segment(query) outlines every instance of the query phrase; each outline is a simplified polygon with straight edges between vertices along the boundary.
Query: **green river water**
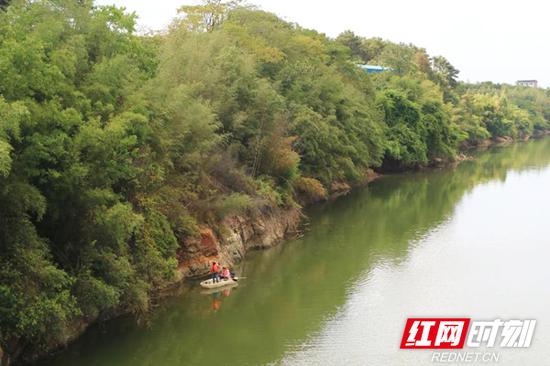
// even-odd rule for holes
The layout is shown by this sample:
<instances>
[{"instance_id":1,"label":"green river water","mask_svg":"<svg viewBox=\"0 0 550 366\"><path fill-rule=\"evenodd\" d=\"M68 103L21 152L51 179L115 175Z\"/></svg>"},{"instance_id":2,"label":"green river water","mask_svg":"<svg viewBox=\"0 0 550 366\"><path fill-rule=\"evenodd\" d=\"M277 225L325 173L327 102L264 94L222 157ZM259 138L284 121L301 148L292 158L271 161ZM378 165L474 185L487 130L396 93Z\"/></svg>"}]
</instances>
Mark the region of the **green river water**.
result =
<instances>
[{"instance_id":1,"label":"green river water","mask_svg":"<svg viewBox=\"0 0 550 366\"><path fill-rule=\"evenodd\" d=\"M527 349L493 349L500 354L499 365L550 365L550 138L501 148L493 148L454 168L384 177L344 197L309 209L310 225L304 237L269 250L252 253L238 268L239 275L246 276L237 288L217 294L203 294L197 285L184 289L182 294L164 301L148 323L140 325L129 319L119 319L92 327L83 337L59 354L39 364L51 366L73 366L296 365L431 365L432 350L399 350L405 320L409 317L469 317L475 319L537 319L537 326L531 347Z\"/></svg>"}]
</instances>

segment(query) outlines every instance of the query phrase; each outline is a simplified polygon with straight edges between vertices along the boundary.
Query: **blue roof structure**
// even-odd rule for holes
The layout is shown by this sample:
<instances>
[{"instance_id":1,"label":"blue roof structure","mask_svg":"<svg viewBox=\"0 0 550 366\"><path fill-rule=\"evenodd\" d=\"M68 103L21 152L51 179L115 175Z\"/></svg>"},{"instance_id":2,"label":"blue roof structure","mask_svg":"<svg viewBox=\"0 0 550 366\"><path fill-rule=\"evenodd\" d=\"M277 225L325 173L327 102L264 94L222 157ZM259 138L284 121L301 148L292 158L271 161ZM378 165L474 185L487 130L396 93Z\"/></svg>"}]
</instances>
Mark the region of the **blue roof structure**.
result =
<instances>
[{"instance_id":1,"label":"blue roof structure","mask_svg":"<svg viewBox=\"0 0 550 366\"><path fill-rule=\"evenodd\" d=\"M391 71L392 69L388 67L385 67L376 65L360 64L359 67L368 73L378 73L386 71Z\"/></svg>"}]
</instances>

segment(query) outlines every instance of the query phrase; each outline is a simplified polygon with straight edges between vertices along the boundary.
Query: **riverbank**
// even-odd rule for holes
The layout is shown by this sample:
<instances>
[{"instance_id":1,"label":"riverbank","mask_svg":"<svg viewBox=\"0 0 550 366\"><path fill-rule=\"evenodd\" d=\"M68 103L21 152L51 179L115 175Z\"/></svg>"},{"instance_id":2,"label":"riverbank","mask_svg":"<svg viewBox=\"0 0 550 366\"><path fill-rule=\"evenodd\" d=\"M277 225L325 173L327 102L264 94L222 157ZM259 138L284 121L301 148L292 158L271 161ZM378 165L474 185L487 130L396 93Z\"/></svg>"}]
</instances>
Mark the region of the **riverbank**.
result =
<instances>
[{"instance_id":1,"label":"riverbank","mask_svg":"<svg viewBox=\"0 0 550 366\"><path fill-rule=\"evenodd\" d=\"M301 235L300 224L306 218L303 213L303 208L319 203L319 201L310 201L303 207L281 208L266 206L256 210L252 210L245 215L234 215L226 217L216 226L201 225L199 236L188 238L184 243L180 243L181 247L178 253L178 263L175 281L169 286L157 289L157 298L167 297L174 293L174 289L187 281L203 277L208 273L210 263L214 260L232 266L243 260L250 251L271 248L285 241ZM23 354L21 359L22 363L28 363L61 350L76 339L92 324L98 321L109 321L110 317L85 320L76 321L64 344L52 344L50 348L41 352L33 352L31 356ZM425 166L407 170L415 170L438 169L451 165L455 165L473 158L467 153L473 149L482 150L494 146L520 142L529 140L525 139L515 141L510 139L488 140L476 147L471 147L459 154L455 161L433 161ZM361 184L351 185L343 182L333 185L326 199L333 200L357 188L364 186L382 176L380 172L371 171L366 174L366 178ZM548 135L550 132L546 132L529 138L539 138ZM6 365L5 361L2 366Z\"/></svg>"},{"instance_id":2,"label":"riverbank","mask_svg":"<svg viewBox=\"0 0 550 366\"><path fill-rule=\"evenodd\" d=\"M455 168L431 169L415 173L387 175L369 185L369 189L357 189L329 204L318 204L307 209L309 228L305 237L269 249L251 252L237 269L248 277L239 287L225 293L204 295L196 286L184 286L170 298L164 300L146 326L135 324L129 316L94 326L64 352L36 366L86 366L109 365L125 366L170 365L206 365L218 363L222 354L224 365L304 364L356 364L356 360L368 359L377 364L422 364L422 357L395 351L395 339L402 334L403 317L435 310L451 314L465 308L474 319L490 315L496 308L501 315L548 318L543 302L547 295L533 278L546 278L544 265L534 266L529 257L535 254L543 263L545 256L538 254L547 247L544 242L544 216L539 215L547 199L543 189L548 183L550 140L545 139L472 154L477 158L460 164ZM518 359L535 354L544 359L544 341L548 335L538 332L529 353L519 353ZM519 272L502 271L502 263L520 259L524 265ZM211 332L217 333L218 342L211 343ZM525 303L526 295L541 301ZM507 355L505 361L513 365L512 354Z\"/></svg>"},{"instance_id":3,"label":"riverbank","mask_svg":"<svg viewBox=\"0 0 550 366\"><path fill-rule=\"evenodd\" d=\"M190 238L182 247L179 253L179 263L177 271L177 280L173 285L189 280L197 279L207 275L212 261L216 261L232 266L240 262L251 250L268 249L297 236L301 235L300 224L303 219L307 219L303 212L304 208L314 205L326 200L335 200L351 191L365 186L385 174L384 170L378 171L370 170L365 175L366 179L359 184L352 185L346 182L339 182L332 185L328 196L322 200L309 201L301 207L281 208L266 206L261 209L249 212L248 215L238 215L227 217L216 227L202 226L200 232L200 237ZM544 131L538 134L517 140L507 137L502 137L494 139L488 139L475 146L468 146L460 152L454 160L447 160L435 159L428 164L398 171L397 174L418 170L438 169L456 165L475 158L468 153L480 151L496 146L504 146L515 143L525 142L531 139L542 138L550 134L550 131Z\"/></svg>"}]
</instances>

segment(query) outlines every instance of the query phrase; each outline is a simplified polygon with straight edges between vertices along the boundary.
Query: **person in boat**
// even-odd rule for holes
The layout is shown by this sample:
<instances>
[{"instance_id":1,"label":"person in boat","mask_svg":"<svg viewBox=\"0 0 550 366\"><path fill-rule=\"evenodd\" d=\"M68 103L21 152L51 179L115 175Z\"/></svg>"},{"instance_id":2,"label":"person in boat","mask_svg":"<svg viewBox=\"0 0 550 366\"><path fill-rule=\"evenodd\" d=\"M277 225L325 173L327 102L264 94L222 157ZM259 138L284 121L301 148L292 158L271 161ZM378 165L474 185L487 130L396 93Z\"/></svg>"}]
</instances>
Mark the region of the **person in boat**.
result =
<instances>
[{"instance_id":1,"label":"person in boat","mask_svg":"<svg viewBox=\"0 0 550 366\"><path fill-rule=\"evenodd\" d=\"M229 268L228 268L224 266L222 270L222 274L221 277L226 280L230 279L231 277L230 271Z\"/></svg>"},{"instance_id":2,"label":"person in boat","mask_svg":"<svg viewBox=\"0 0 550 366\"><path fill-rule=\"evenodd\" d=\"M212 274L212 282L215 283L219 282L220 278L219 272L220 272L219 266L215 261L211 263L213 264L212 265L210 269L210 273Z\"/></svg>"}]
</instances>

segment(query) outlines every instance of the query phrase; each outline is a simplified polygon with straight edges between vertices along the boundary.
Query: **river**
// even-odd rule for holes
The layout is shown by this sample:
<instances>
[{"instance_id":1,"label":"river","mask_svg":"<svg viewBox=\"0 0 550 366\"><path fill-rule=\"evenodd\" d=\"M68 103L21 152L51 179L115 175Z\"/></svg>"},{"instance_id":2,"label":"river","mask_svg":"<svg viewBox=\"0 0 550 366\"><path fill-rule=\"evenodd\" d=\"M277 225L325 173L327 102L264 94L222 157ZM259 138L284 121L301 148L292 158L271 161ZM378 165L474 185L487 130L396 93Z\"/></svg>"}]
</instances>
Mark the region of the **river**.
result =
<instances>
[{"instance_id":1,"label":"river","mask_svg":"<svg viewBox=\"0 0 550 366\"><path fill-rule=\"evenodd\" d=\"M550 138L479 152L475 160L465 162L454 168L384 177L344 197L309 209L310 225L304 237L269 250L252 253L237 269L244 278L238 287L218 294L202 294L198 286L186 287L181 295L168 299L155 311L151 320L138 325L130 319L119 319L95 326L69 348L40 365L57 366L297 365L431 365L432 350L399 350L405 320L409 317L469 317L475 319L537 319L537 325L531 347L526 349L493 349L500 357L499 365L547 365L550 360L550 155Z\"/></svg>"}]
</instances>

